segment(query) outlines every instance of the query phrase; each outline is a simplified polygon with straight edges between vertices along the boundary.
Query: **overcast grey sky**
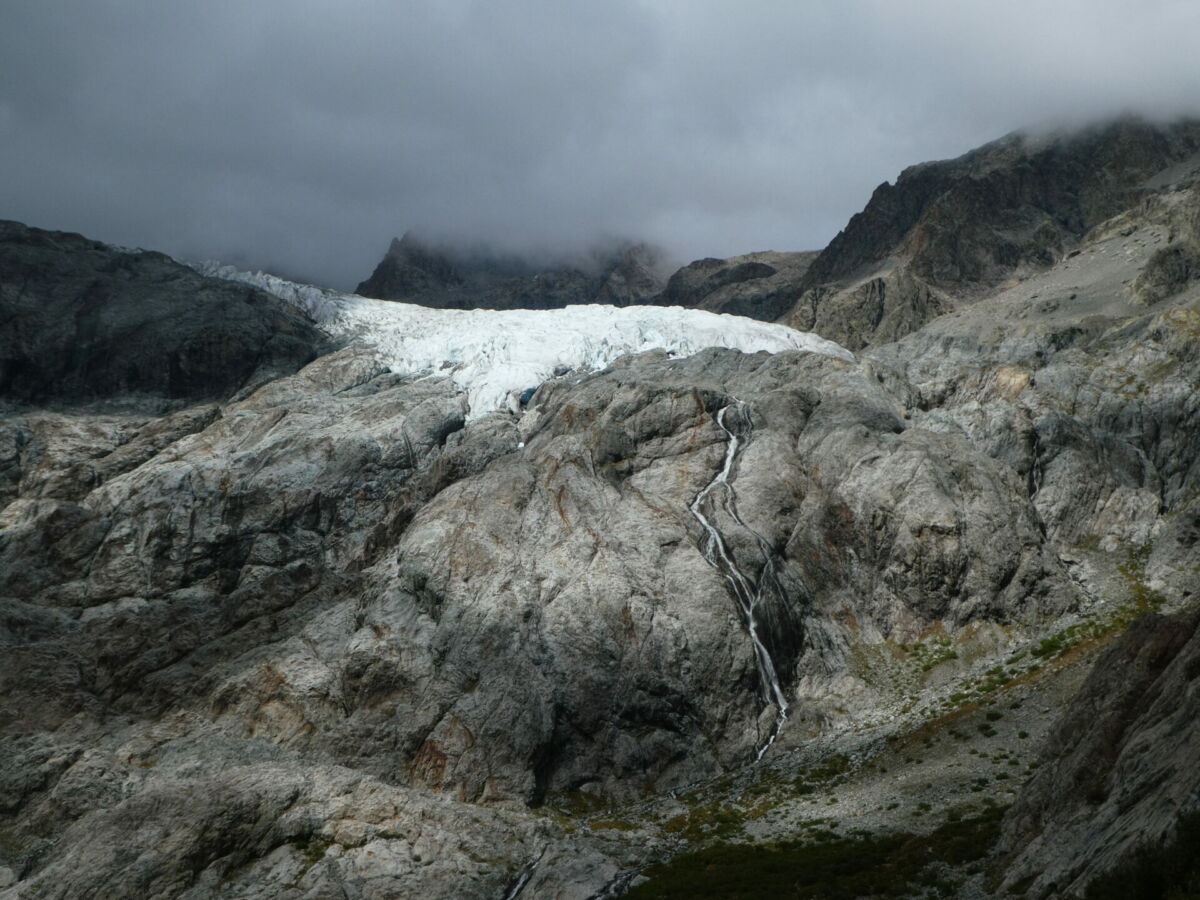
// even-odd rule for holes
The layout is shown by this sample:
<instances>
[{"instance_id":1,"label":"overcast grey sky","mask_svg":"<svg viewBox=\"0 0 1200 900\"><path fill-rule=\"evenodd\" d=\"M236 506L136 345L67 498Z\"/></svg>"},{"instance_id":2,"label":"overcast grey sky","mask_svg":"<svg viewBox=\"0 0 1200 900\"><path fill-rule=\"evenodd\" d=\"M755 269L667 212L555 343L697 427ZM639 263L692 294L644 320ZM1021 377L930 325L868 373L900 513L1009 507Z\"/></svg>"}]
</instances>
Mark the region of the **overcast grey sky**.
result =
<instances>
[{"instance_id":1,"label":"overcast grey sky","mask_svg":"<svg viewBox=\"0 0 1200 900\"><path fill-rule=\"evenodd\" d=\"M625 235L657 241L682 260L762 249L818 249L864 204L874 187L913 162L952 156L1025 124L1078 121L1132 109L1163 116L1200 109L1200 3L1195 0L995 0L736 0L432 0L420 3L401 0L5 0L0 6L0 217L194 257L214 257L345 287L367 276L392 237L410 227L521 246L576 246L601 235Z\"/></svg>"}]
</instances>

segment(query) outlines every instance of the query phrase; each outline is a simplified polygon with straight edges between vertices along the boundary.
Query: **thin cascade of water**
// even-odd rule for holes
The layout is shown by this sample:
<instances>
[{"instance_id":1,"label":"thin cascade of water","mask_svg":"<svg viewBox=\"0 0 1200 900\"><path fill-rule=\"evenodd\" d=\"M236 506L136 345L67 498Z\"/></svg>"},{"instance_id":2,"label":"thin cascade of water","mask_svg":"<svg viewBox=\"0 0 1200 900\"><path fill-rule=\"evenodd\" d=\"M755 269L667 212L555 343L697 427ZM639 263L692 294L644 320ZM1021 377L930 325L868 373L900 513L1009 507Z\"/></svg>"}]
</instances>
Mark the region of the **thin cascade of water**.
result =
<instances>
[{"instance_id":1,"label":"thin cascade of water","mask_svg":"<svg viewBox=\"0 0 1200 900\"><path fill-rule=\"evenodd\" d=\"M598 892L592 895L588 900L614 900L624 895L634 878L640 873L637 869L625 872L619 873Z\"/></svg>"},{"instance_id":2,"label":"thin cascade of water","mask_svg":"<svg viewBox=\"0 0 1200 900\"><path fill-rule=\"evenodd\" d=\"M516 880L511 887L506 893L503 900L515 900L523 891L529 882L546 851L544 847L542 852L531 862L521 870Z\"/></svg>"},{"instance_id":3,"label":"thin cascade of water","mask_svg":"<svg viewBox=\"0 0 1200 900\"><path fill-rule=\"evenodd\" d=\"M777 711L776 720L770 735L757 752L757 760L761 758L774 741L787 717L789 707L771 655L759 636L756 612L771 565L771 558L765 541L757 534L751 531L763 552L766 566L758 584L754 583L737 565L727 548L723 536L704 514L704 505L721 488L725 496L724 508L741 527L747 528L736 513L734 489L729 480L741 442L739 436L724 423L730 405L718 410L716 421L727 436L727 447L722 469L710 483L697 494L690 507L691 512L706 534L701 548L706 561L725 576L732 589L753 647L760 680L761 700L767 704L774 704ZM744 405L741 401L734 401L740 412Z\"/></svg>"}]
</instances>

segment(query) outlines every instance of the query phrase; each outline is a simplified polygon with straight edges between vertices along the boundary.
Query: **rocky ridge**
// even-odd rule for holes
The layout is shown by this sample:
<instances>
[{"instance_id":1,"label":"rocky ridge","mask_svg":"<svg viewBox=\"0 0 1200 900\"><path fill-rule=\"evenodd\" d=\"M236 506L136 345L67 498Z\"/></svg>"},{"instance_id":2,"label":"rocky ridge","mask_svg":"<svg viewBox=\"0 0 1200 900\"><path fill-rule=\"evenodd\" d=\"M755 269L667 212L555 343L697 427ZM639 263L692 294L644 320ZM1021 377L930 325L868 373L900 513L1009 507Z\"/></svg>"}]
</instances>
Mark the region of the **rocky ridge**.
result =
<instances>
[{"instance_id":1,"label":"rocky ridge","mask_svg":"<svg viewBox=\"0 0 1200 900\"><path fill-rule=\"evenodd\" d=\"M854 216L806 271L798 290L800 297L786 321L796 327L824 334L852 349L895 340L1009 279L1043 270L1066 257L1091 230L1155 197L1165 183L1200 172L1200 123L1190 119L1164 126L1130 118L1073 132L1040 134L1018 132L952 160L921 164L905 170L894 184L881 184L864 210ZM1157 264L1183 274L1192 258L1190 251Z\"/></svg>"},{"instance_id":2,"label":"rocky ridge","mask_svg":"<svg viewBox=\"0 0 1200 900\"><path fill-rule=\"evenodd\" d=\"M687 264L665 279L662 253L642 243L620 242L614 248L596 249L585 259L563 262L535 262L485 249L469 250L451 245L430 244L411 232L393 241L371 277L357 285L356 292L362 296L408 302L436 308L471 309L547 309L586 304L681 306L775 322L790 312L799 297L799 283L818 253L761 251L724 259L706 258Z\"/></svg>"}]
</instances>

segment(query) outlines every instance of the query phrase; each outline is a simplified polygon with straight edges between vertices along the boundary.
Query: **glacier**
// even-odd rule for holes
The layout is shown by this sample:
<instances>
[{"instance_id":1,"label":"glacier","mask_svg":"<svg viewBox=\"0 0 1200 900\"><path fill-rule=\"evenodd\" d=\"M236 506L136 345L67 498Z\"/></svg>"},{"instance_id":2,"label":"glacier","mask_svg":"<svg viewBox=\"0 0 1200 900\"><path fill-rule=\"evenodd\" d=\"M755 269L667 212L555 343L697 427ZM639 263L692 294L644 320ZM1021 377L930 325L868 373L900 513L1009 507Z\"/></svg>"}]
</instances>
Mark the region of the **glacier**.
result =
<instances>
[{"instance_id":1,"label":"glacier","mask_svg":"<svg viewBox=\"0 0 1200 900\"><path fill-rule=\"evenodd\" d=\"M438 309L400 302L372 299L293 282L262 272L247 272L214 262L192 264L202 274L242 282L259 288L298 308L333 339L372 347L392 372L409 375L448 376L467 399L469 420L501 408L517 409L516 396L566 370L583 371L603 369L622 356L659 348L681 358L715 346L749 352L803 351L854 361L853 355L835 342L782 325L681 307L580 305L548 310Z\"/></svg>"}]
</instances>

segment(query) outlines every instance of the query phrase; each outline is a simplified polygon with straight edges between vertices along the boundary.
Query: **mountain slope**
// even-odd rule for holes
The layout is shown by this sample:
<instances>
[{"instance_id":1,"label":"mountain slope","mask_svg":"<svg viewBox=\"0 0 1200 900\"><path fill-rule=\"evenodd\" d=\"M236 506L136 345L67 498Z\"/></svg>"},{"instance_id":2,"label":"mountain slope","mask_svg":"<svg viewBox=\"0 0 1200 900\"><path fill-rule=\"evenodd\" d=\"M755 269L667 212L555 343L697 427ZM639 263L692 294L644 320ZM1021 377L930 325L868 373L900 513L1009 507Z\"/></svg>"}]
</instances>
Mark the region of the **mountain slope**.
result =
<instances>
[{"instance_id":1,"label":"mountain slope","mask_svg":"<svg viewBox=\"0 0 1200 900\"><path fill-rule=\"evenodd\" d=\"M1005 881L1035 895L1080 893L1092 882L1135 858L1140 847L1162 845L1182 815L1200 812L1200 775L1194 763L1200 740L1200 690L1200 612L1172 617L1151 616L1138 622L1097 661L1095 668L1056 727L1043 752L1043 765L1007 816L999 853L1017 856L1007 862Z\"/></svg>"},{"instance_id":2,"label":"mountain slope","mask_svg":"<svg viewBox=\"0 0 1200 900\"><path fill-rule=\"evenodd\" d=\"M856 215L809 267L799 287L800 298L787 321L796 327L824 334L852 349L897 339L940 314L956 308L1012 276L1022 277L1060 261L1087 232L1161 190L1165 185L1200 170L1200 124L1192 119L1163 127L1136 119L1126 119L1076 132L1038 136L1019 132L952 160L918 165L903 171L894 186L886 183L877 188L866 208Z\"/></svg>"},{"instance_id":3,"label":"mountain slope","mask_svg":"<svg viewBox=\"0 0 1200 900\"><path fill-rule=\"evenodd\" d=\"M332 350L270 381L253 368L246 389L178 402L58 398L47 408L13 387L0 426L0 898L265 896L617 897L654 863L729 840L830 847L836 831L928 832L953 821L997 822L989 806L1017 802L1003 825L996 879L1017 886L1036 871L1052 896L1121 860L1132 820L1170 831L1165 799L1193 789L1189 767L1158 764L1141 737L1170 732L1181 760L1192 743L1185 713L1192 666L1177 637L1190 619L1153 620L1101 655L1139 613L1194 605L1200 561L1200 285L1188 261L1200 218L1200 184L1185 165L1022 279L951 297L953 310L857 356L782 327L680 309L495 312L418 309L249 275L256 303ZM924 875L941 890L988 895L979 855ZM1047 798L1086 769L1105 792L1097 804L1085 790L1055 811ZM153 324L156 310L138 300L151 277L133 269L128 314ZM52 271L72 271L75 244L64 242ZM1072 839L1060 849L1037 837L1060 830ZM125 331L103 333L115 360ZM1086 682L1062 725L1053 719ZM1113 765L1089 767L1091 746Z\"/></svg>"}]
</instances>

